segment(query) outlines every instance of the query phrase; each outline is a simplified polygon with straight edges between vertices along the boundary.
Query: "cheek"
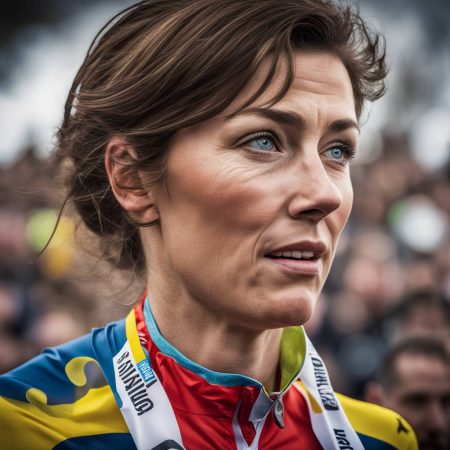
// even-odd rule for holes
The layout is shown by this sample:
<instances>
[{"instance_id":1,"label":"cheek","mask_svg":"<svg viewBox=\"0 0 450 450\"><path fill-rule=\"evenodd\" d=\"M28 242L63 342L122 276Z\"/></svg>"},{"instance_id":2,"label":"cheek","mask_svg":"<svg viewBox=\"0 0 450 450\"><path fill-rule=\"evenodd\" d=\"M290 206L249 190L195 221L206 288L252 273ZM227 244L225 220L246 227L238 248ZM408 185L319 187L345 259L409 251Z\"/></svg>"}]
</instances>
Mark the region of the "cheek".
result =
<instances>
[{"instance_id":1,"label":"cheek","mask_svg":"<svg viewBox=\"0 0 450 450\"><path fill-rule=\"evenodd\" d=\"M274 188L275 181L261 173L257 173L249 167L240 167L219 159L219 163L207 165L198 164L194 170L187 171L183 169L183 165L173 167L166 183L169 201L166 210L161 211L163 217L165 212L175 220L184 217L183 221L185 226L190 228L200 238L207 238L200 233L212 234L223 233L222 239L234 236L243 235L262 226L270 220L274 210L279 202L275 195L268 195Z\"/></svg>"},{"instance_id":2,"label":"cheek","mask_svg":"<svg viewBox=\"0 0 450 450\"><path fill-rule=\"evenodd\" d=\"M277 214L278 205L282 195L268 195L271 181L247 168L232 169L226 170L226 165L221 163L221 167L199 166L194 170L187 171L175 166L167 173L165 195L160 207L162 233L166 254L172 268L184 281L190 291L213 298L221 295L222 289L230 290L230 283L234 286L240 286L243 281L242 273L247 273L258 245L258 238ZM253 275L249 274L246 280L253 279ZM229 283L222 283L225 278Z\"/></svg>"},{"instance_id":3,"label":"cheek","mask_svg":"<svg viewBox=\"0 0 450 450\"><path fill-rule=\"evenodd\" d=\"M353 204L353 200L354 196L352 183L350 179L350 177L345 184L344 186L343 193L343 207L345 211L345 222L346 222L351 212Z\"/></svg>"},{"instance_id":4,"label":"cheek","mask_svg":"<svg viewBox=\"0 0 450 450\"><path fill-rule=\"evenodd\" d=\"M342 202L338 209L331 215L335 217L334 224L334 234L338 237L341 233L350 215L352 209L353 201L353 190L351 181L349 177L346 179L341 181L338 186L337 186L341 194Z\"/></svg>"},{"instance_id":5,"label":"cheek","mask_svg":"<svg viewBox=\"0 0 450 450\"><path fill-rule=\"evenodd\" d=\"M167 200L160 203L160 209L163 244L172 267L184 280L190 279L192 283L199 276L210 278L213 271L217 272L217 265L223 259L223 255L227 247L232 248L233 244L231 237L234 228L233 220L246 205L245 196L230 185L218 190L214 180L203 177L201 171L196 171L195 177L174 173L167 181Z\"/></svg>"}]
</instances>

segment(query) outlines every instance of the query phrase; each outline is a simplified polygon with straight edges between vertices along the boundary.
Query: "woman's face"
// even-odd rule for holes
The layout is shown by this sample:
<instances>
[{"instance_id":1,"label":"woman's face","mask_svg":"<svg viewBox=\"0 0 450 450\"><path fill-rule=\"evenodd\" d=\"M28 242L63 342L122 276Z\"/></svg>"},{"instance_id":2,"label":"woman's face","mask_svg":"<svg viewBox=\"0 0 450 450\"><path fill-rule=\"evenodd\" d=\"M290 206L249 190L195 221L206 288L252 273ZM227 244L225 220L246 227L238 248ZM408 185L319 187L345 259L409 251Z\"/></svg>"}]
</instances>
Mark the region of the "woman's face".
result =
<instances>
[{"instance_id":1,"label":"woman's face","mask_svg":"<svg viewBox=\"0 0 450 450\"><path fill-rule=\"evenodd\" d=\"M353 197L348 162L359 138L351 83L345 67L337 57L326 53L297 53L295 79L286 96L274 106L267 107L266 103L278 89L283 78L282 72L267 92L252 105L239 113L232 114L259 85L264 68L254 76L254 80L232 106L216 117L178 132L170 145L165 180L152 191L160 217L160 228L147 229L149 233L157 233L162 255L152 253L151 267L157 265L155 258L167 265L171 286L187 300L229 322L260 329L306 323L330 269L339 236L349 216Z\"/></svg>"}]
</instances>

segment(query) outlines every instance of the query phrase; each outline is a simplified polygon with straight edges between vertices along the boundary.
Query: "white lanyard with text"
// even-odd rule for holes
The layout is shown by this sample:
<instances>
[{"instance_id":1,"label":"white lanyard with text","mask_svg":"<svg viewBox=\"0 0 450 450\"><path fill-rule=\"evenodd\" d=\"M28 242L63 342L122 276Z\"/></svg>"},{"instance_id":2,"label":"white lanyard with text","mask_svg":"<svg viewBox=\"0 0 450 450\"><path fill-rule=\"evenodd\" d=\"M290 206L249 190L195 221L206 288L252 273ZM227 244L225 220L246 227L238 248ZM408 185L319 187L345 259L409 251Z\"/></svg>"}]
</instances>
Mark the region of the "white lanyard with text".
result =
<instances>
[{"instance_id":1,"label":"white lanyard with text","mask_svg":"<svg viewBox=\"0 0 450 450\"><path fill-rule=\"evenodd\" d=\"M174 412L166 393L141 346L137 332L134 309L126 319L126 332L127 340L122 348L113 358L116 391L121 401L120 408L138 450L185 450ZM299 373L299 377L307 391L306 397L314 433L325 450L365 450L349 422L332 388L324 363L303 331L306 342L306 353L304 363Z\"/></svg>"},{"instance_id":2,"label":"white lanyard with text","mask_svg":"<svg viewBox=\"0 0 450 450\"><path fill-rule=\"evenodd\" d=\"M140 343L137 331L134 310L132 310L126 319L126 336L127 340L122 348L113 358L116 391L121 400L120 409L138 450L184 450L180 432L174 412L166 393L143 350Z\"/></svg>"},{"instance_id":3,"label":"white lanyard with text","mask_svg":"<svg viewBox=\"0 0 450 450\"><path fill-rule=\"evenodd\" d=\"M351 425L331 386L330 380L323 361L313 346L303 329L303 331L306 341L306 353L304 363L299 375L299 377L307 391L305 398L308 405L312 426L315 434L324 449L329 450L365 450L357 434ZM308 397L312 396L314 400Z\"/></svg>"}]
</instances>

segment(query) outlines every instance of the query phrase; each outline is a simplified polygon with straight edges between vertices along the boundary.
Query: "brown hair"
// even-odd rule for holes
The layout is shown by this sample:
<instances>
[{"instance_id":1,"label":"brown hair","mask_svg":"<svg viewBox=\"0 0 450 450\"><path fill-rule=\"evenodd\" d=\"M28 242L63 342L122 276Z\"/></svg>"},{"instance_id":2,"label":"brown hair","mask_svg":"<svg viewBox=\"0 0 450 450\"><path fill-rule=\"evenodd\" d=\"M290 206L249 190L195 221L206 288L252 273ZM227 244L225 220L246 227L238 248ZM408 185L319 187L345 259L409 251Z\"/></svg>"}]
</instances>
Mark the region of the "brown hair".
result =
<instances>
[{"instance_id":1,"label":"brown hair","mask_svg":"<svg viewBox=\"0 0 450 450\"><path fill-rule=\"evenodd\" d=\"M166 150L171 137L178 130L215 116L229 105L247 84L262 62L269 57L271 65L264 82L243 107L257 99L270 83L282 60L287 62L288 69L284 84L273 100L273 104L285 95L293 79L293 55L296 50L329 51L340 57L347 69L353 86L356 111L359 117L365 99L374 100L383 95L386 70L384 45L379 35L371 31L351 6L337 4L330 0L159 0L141 1L117 15L99 32L74 80L66 102L64 119L58 135L57 161L70 159L72 170L66 179L68 190L67 200L71 200L88 228L104 238L113 238L103 240L107 257L121 268L145 268L137 226L120 207L111 190L104 166L104 150L111 137L120 135L133 147L137 156L130 164L130 169L146 171L151 182L157 181L164 173Z\"/></svg>"}]
</instances>

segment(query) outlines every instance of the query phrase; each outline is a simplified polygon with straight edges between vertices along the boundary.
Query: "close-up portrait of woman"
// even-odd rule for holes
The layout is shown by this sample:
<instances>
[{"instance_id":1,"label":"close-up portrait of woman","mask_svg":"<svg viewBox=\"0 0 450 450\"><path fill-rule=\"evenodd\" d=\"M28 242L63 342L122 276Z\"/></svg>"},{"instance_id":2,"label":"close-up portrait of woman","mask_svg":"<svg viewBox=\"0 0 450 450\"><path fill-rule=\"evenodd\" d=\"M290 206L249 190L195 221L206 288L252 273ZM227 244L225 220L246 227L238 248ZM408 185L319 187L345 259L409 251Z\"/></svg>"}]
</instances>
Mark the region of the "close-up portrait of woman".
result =
<instances>
[{"instance_id":1,"label":"close-up portrait of woman","mask_svg":"<svg viewBox=\"0 0 450 450\"><path fill-rule=\"evenodd\" d=\"M407 420L392 410L335 393L324 362L303 328L312 315L336 254L337 245L353 206L350 160L357 154L364 105L384 95L387 70L384 39L350 4L328 0L144 0L120 12L98 32L70 87L53 156L63 176L67 206L71 205L81 221L101 242L102 259L112 264L111 278L125 269L147 286L138 298L124 299L132 306L127 316L62 345L45 349L41 354L0 376L0 449L5 450L164 450L390 449L417 450L416 435Z\"/></svg>"}]
</instances>

